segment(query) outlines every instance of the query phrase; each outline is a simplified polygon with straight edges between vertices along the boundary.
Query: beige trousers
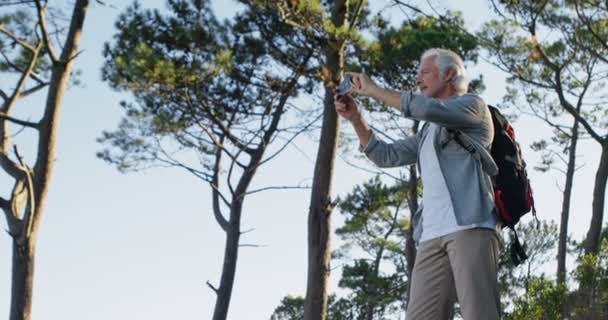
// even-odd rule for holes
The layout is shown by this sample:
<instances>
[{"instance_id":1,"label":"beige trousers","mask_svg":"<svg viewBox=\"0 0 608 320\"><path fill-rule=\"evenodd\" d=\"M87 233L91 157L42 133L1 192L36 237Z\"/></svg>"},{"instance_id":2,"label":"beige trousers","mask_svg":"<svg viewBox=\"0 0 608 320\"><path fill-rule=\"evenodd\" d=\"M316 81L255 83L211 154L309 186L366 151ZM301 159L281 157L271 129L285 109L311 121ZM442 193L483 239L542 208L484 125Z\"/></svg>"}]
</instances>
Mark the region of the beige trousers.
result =
<instances>
[{"instance_id":1,"label":"beige trousers","mask_svg":"<svg viewBox=\"0 0 608 320\"><path fill-rule=\"evenodd\" d=\"M498 260L500 254L501 242L496 230L476 228L456 232L437 238L420 243L417 254L411 280L410 299L406 315L406 320L438 320L451 319L456 298L460 304L463 320L498 320L500 304L497 283Z\"/></svg>"}]
</instances>

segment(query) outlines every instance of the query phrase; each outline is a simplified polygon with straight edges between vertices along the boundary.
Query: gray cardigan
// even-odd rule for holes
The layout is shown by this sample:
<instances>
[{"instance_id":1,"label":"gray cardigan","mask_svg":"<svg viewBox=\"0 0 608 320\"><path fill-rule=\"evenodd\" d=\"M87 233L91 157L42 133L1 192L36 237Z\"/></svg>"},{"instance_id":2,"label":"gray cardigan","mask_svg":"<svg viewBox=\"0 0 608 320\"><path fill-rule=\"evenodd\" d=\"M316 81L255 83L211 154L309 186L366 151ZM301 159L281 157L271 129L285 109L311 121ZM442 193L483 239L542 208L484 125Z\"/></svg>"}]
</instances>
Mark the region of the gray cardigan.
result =
<instances>
[{"instance_id":1,"label":"gray cardigan","mask_svg":"<svg viewBox=\"0 0 608 320\"><path fill-rule=\"evenodd\" d=\"M409 92L404 92L401 98L402 115L408 118L435 123L441 126L433 142L441 170L446 182L458 225L468 225L487 221L495 212L493 191L491 177L497 174L498 169L489 152L494 132L490 111L484 101L478 95L468 94L460 96L453 96L445 100L440 100ZM380 141L373 132L366 147L361 149L371 161L380 167L394 167L419 163L420 148L428 133L426 125L414 136L409 136L391 143ZM422 233L422 216L423 204L413 217L414 239L418 241ZM475 150L472 154L453 139L453 131L460 132L461 141Z\"/></svg>"}]
</instances>

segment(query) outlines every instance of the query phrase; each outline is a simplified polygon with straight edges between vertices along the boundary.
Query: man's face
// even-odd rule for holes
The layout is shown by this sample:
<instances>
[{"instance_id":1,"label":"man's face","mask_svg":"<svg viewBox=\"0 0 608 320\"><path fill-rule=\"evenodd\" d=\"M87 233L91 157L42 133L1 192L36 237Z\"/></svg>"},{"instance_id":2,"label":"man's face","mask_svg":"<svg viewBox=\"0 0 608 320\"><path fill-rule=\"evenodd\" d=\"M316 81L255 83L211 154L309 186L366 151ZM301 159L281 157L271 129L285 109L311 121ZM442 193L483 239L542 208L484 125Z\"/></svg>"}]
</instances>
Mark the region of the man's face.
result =
<instances>
[{"instance_id":1,"label":"man's face","mask_svg":"<svg viewBox=\"0 0 608 320\"><path fill-rule=\"evenodd\" d=\"M435 63L435 56L429 56L422 59L418 72L417 79L417 84L422 94L429 97L436 98L447 98L446 93L447 95L448 87L447 82L445 79L448 74L444 75L444 79L440 78L439 70Z\"/></svg>"}]
</instances>

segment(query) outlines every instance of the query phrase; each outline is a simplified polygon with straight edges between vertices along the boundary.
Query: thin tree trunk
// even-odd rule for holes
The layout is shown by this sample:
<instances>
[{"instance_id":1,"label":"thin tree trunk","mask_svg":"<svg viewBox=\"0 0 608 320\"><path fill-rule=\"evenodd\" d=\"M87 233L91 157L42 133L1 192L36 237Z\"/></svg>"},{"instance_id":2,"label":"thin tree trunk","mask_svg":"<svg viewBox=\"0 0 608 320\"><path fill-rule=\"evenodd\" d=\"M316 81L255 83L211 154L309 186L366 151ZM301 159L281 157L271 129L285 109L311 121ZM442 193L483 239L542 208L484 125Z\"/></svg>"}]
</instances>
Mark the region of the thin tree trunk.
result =
<instances>
[{"instance_id":1,"label":"thin tree trunk","mask_svg":"<svg viewBox=\"0 0 608 320\"><path fill-rule=\"evenodd\" d=\"M216 291L217 297L212 320L226 320L227 318L233 289L237 263L240 237L241 233L240 229L244 197L255 174L259 164L265 151L265 147L261 147L256 154L253 155L243 174L240 179L235 191L230 211L230 218L227 224L222 223L225 228L226 236L226 240L222 271L219 288Z\"/></svg>"},{"instance_id":2,"label":"thin tree trunk","mask_svg":"<svg viewBox=\"0 0 608 320\"><path fill-rule=\"evenodd\" d=\"M330 218L333 207L330 195L334 163L338 140L339 123L333 100L333 87L326 87L324 102L324 108L323 123L314 173L308 221L308 260L307 283L304 310L304 320L325 320L327 311L327 290L330 268L330 255L331 251L330 242L331 224ZM344 63L344 42L333 39L325 44L326 60L326 67L334 83L338 83L340 74ZM338 27L345 25L348 11L348 2L344 0L336 0L333 5L331 18L334 25Z\"/></svg>"},{"instance_id":3,"label":"thin tree trunk","mask_svg":"<svg viewBox=\"0 0 608 320\"><path fill-rule=\"evenodd\" d=\"M593 195L591 223L585 241L585 252L586 254L590 253L597 254L599 250L600 241L604 212L604 208L606 185L608 174L608 143L604 143L602 146L602 151L596 175Z\"/></svg>"},{"instance_id":4,"label":"thin tree trunk","mask_svg":"<svg viewBox=\"0 0 608 320\"><path fill-rule=\"evenodd\" d=\"M10 320L27 320L31 318L35 246L39 227L53 169L53 164L55 160L55 150L60 109L63 96L68 83L76 54L80 41L89 0L77 0L72 15L68 34L59 60L53 62L51 78L44 114L40 122L37 159L33 171L33 185L27 185L33 195L34 201L28 202L19 237L13 236L13 266Z\"/></svg>"},{"instance_id":5,"label":"thin tree trunk","mask_svg":"<svg viewBox=\"0 0 608 320\"><path fill-rule=\"evenodd\" d=\"M216 289L209 285L216 293L217 297L212 320L226 320L228 314L234 282L238 257L242 211L245 196L254 177L262 161L264 155L270 142L277 131L280 120L284 113L286 103L297 84L298 80L302 74L302 70L312 56L312 49L282 93L276 109L273 114L271 122L268 128L264 133L262 139L251 155L251 158L238 183L234 192L230 210L230 220L228 221L222 216L219 204L219 192L218 188L222 149L218 150L216 156L214 177L212 182L214 214L218 223L226 233L226 240L222 272L219 288ZM220 145L222 145L225 137L223 135L220 139Z\"/></svg>"},{"instance_id":6,"label":"thin tree trunk","mask_svg":"<svg viewBox=\"0 0 608 320\"><path fill-rule=\"evenodd\" d=\"M243 203L245 195L256 172L265 150L266 143L264 143L252 157L243 174L240 179L235 191L234 196L230 210L230 218L226 226L225 224L226 240L223 264L219 287L216 291L217 297L216 303L212 320L225 320L227 319L230 302L234 284L241 231L240 231ZM267 135L272 137L272 134Z\"/></svg>"},{"instance_id":7,"label":"thin tree trunk","mask_svg":"<svg viewBox=\"0 0 608 320\"><path fill-rule=\"evenodd\" d=\"M378 303L377 301L370 301L372 300L366 302L364 314L360 318L367 320L374 320L374 311ZM373 268L372 269L373 271L371 275L374 279L378 279L380 265L384 251L383 249L380 249L376 256L374 260ZM367 291L373 296L377 295L377 286L375 280L374 282L366 284ZM384 237L386 241L390 233Z\"/></svg>"},{"instance_id":8,"label":"thin tree trunk","mask_svg":"<svg viewBox=\"0 0 608 320\"><path fill-rule=\"evenodd\" d=\"M596 174L593 198L591 224L584 242L584 254L597 254L599 250L600 239L603 219L603 212L606 184L608 173L608 144L603 144L600 162ZM578 290L579 300L579 304L585 308L589 315L593 315L596 310L596 305L594 301L595 290L593 285L581 285ZM594 272L590 267L583 271L586 275Z\"/></svg>"},{"instance_id":9,"label":"thin tree trunk","mask_svg":"<svg viewBox=\"0 0 608 320\"><path fill-rule=\"evenodd\" d=\"M577 148L579 123L576 119L571 132L571 139L569 151L568 168L567 168L561 215L560 229L557 259L558 263L557 270L557 276L558 284L565 284L566 276L566 262L567 250L568 230L569 216L571 197L575 171L576 167L576 150Z\"/></svg>"},{"instance_id":10,"label":"thin tree trunk","mask_svg":"<svg viewBox=\"0 0 608 320\"><path fill-rule=\"evenodd\" d=\"M213 320L226 320L229 308L235 278L240 236L240 212L236 214L231 214L231 216L239 216L235 221L230 221L226 235L226 240L223 264L220 285L216 292L217 296L213 317Z\"/></svg>"},{"instance_id":11,"label":"thin tree trunk","mask_svg":"<svg viewBox=\"0 0 608 320\"><path fill-rule=\"evenodd\" d=\"M27 245L23 246L18 245L16 241L13 242L12 275L12 285L11 308L10 320L30 319L32 306L32 292L34 277L35 250Z\"/></svg>"},{"instance_id":12,"label":"thin tree trunk","mask_svg":"<svg viewBox=\"0 0 608 320\"><path fill-rule=\"evenodd\" d=\"M405 306L406 310L409 304L410 296L411 278L416 256L416 249L415 242L413 238L413 219L414 215L418 209L418 177L416 165L411 165L409 168L408 200L408 205L410 209L410 226L407 231L406 236L406 244L405 253L406 261L407 285ZM419 121L415 121L413 127L413 134L417 134L419 127Z\"/></svg>"}]
</instances>

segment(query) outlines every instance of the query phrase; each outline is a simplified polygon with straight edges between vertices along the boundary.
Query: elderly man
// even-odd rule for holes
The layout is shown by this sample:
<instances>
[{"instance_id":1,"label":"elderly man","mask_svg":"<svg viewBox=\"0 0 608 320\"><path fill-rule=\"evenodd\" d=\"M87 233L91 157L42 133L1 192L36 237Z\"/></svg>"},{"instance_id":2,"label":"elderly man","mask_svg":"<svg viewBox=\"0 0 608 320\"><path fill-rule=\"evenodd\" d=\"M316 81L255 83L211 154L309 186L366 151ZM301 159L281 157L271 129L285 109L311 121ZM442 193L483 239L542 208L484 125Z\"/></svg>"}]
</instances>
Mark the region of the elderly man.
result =
<instances>
[{"instance_id":1,"label":"elderly man","mask_svg":"<svg viewBox=\"0 0 608 320\"><path fill-rule=\"evenodd\" d=\"M350 93L371 97L395 108L405 117L426 122L417 135L409 136L390 144L382 141L370 130L355 101L348 95L336 97L335 108L339 115L350 121L360 140L360 150L379 167L394 167L417 163L420 169L423 186L422 204L413 219L415 239L419 247L413 271L407 320L427 320L450 319L454 303L458 298L464 320L488 320L499 319L500 302L497 287L498 262L501 244L493 196L491 177L498 172L489 152L493 137L493 125L489 108L479 96L467 93L468 84L462 59L452 51L441 49L429 49L422 55L417 78L420 93L393 91L379 87L366 75L358 73L346 73L352 78L353 84ZM475 151L466 150L463 145Z\"/></svg>"}]
</instances>

